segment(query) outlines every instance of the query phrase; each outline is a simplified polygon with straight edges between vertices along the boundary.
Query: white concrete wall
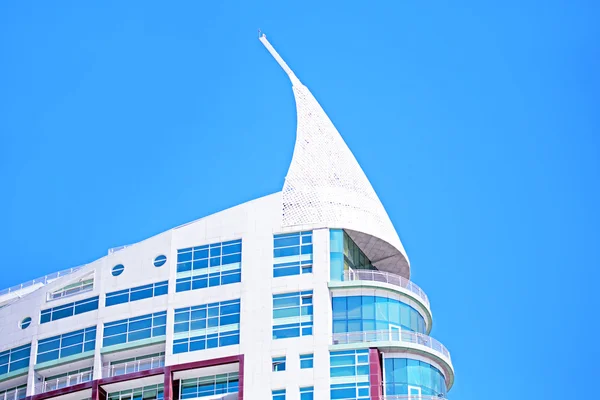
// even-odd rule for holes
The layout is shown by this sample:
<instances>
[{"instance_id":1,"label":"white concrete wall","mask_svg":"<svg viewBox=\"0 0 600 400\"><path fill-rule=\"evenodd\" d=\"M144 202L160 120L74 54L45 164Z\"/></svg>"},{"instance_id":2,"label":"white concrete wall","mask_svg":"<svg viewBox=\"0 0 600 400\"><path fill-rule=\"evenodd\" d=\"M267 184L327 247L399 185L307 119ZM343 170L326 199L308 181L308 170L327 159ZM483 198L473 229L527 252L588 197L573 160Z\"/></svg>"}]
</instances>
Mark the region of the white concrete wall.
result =
<instances>
[{"instance_id":1,"label":"white concrete wall","mask_svg":"<svg viewBox=\"0 0 600 400\"><path fill-rule=\"evenodd\" d=\"M241 354L245 354L244 390L247 398L270 398L272 389L287 389L287 400L299 400L299 387L315 386L315 398L329 398L329 346L331 327L331 302L327 283L329 279L329 233L326 228L313 231L313 273L298 276L273 278L273 235L281 232L281 200L279 192L238 206L171 230L107 256L88 265L80 271L51 283L0 311L0 349L3 350L32 342L34 355L37 340L96 325L98 326L95 356L90 362L95 366L94 379L100 378L102 362L100 351L103 323L140 315L167 310L166 364L169 365ZM239 345L173 355L172 349L174 309L241 298L241 324ZM242 238L242 283L175 293L177 249ZM313 336L272 340L272 294L294 292L313 289L314 319ZM170 283L168 295L108 307L104 307L104 295L109 292L169 279ZM40 310L90 297L100 295L99 310L39 325ZM95 282L93 291L53 301L46 301L46 294L77 279L90 271L94 272ZM287 357L287 370L282 372L271 372L271 356L283 356ZM314 368L301 370L299 355L314 353ZM154 267L153 259L160 254L167 255L167 263L159 268ZM32 318L32 325L23 331L17 325L26 315ZM118 264L126 266L124 272L115 278L111 273L112 267ZM29 378L32 383L34 374L32 367Z\"/></svg>"},{"instance_id":2,"label":"white concrete wall","mask_svg":"<svg viewBox=\"0 0 600 400\"><path fill-rule=\"evenodd\" d=\"M85 266L82 270L63 278L27 295L19 301L0 310L0 351L32 342L32 358L35 353L37 340L92 326L98 326L95 356L86 362L95 367L94 379L100 378L103 360L100 352L103 324L122 319L167 310L167 334L164 348L166 365L170 365L241 354L245 355L244 390L247 399L269 399L273 390L286 388L286 400L299 400L299 387L314 386L316 399L329 399L329 346L331 341L332 321L331 293L327 285L329 280L329 229L313 229L313 273L297 276L273 278L273 235L278 233L311 230L314 226L300 226L295 229L281 227L281 194L277 193L232 208L168 231L128 247ZM228 300L241 299L241 324L239 345L178 354L172 352L174 309ZM177 250L183 248L242 238L242 283L175 293ZM312 336L272 340L272 294L313 290L314 323ZM168 295L104 308L104 296L108 292L165 280L170 282ZM95 311L39 325L40 310L90 297L100 295L100 308ZM54 301L46 301L46 294L90 273L94 272L95 282L93 291ZM359 289L337 289L334 295L367 294L397 298L424 312L418 305L407 297L384 290L363 288ZM271 357L286 356L286 371L272 372ZM301 370L299 355L314 353L314 368ZM167 264L157 268L153 265L154 258L162 254L167 256ZM30 367L28 395L33 393L32 385L39 376ZM19 321L28 316L32 318L32 325L23 331L18 327ZM113 277L111 271L116 264L123 264L126 268L120 276ZM0 382L0 391L7 388L16 381ZM68 372L69 364L52 371Z\"/></svg>"}]
</instances>

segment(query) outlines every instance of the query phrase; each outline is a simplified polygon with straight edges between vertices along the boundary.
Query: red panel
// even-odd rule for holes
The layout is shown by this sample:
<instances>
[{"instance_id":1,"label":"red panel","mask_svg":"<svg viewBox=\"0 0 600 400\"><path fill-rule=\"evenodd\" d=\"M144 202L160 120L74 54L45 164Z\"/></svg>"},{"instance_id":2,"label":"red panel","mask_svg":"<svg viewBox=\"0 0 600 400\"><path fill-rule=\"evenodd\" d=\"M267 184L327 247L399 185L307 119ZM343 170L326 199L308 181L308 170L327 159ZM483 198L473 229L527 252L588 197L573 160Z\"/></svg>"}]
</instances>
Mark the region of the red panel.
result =
<instances>
[{"instance_id":1,"label":"red panel","mask_svg":"<svg viewBox=\"0 0 600 400\"><path fill-rule=\"evenodd\" d=\"M172 375L171 366L168 366L164 368L164 381L163 394L164 400L173 400L173 382Z\"/></svg>"},{"instance_id":2,"label":"red panel","mask_svg":"<svg viewBox=\"0 0 600 400\"><path fill-rule=\"evenodd\" d=\"M370 384L371 400L379 400L383 398L383 388L382 383L383 383L381 366L379 350L376 348L370 348L369 351L370 379Z\"/></svg>"},{"instance_id":3,"label":"red panel","mask_svg":"<svg viewBox=\"0 0 600 400\"><path fill-rule=\"evenodd\" d=\"M239 389L238 400L243 400L244 395L243 397L244 389L243 391L244 385L244 355L240 355L239 358Z\"/></svg>"}]
</instances>

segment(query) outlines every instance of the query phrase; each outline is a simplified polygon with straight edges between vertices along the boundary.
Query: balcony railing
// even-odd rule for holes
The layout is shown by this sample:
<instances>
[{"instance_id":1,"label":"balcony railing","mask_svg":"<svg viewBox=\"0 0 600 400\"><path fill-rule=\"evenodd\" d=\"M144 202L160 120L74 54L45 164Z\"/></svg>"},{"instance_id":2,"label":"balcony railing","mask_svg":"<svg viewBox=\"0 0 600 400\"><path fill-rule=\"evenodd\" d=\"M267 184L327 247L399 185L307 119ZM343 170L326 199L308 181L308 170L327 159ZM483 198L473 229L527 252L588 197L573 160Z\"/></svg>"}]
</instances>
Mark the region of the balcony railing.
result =
<instances>
[{"instance_id":1,"label":"balcony railing","mask_svg":"<svg viewBox=\"0 0 600 400\"><path fill-rule=\"evenodd\" d=\"M386 283L404 288L413 293L426 304L427 307L430 307L429 299L425 293L420 287L409 280L398 275L386 272L374 270L350 270L344 272L344 281L372 281Z\"/></svg>"},{"instance_id":2,"label":"balcony railing","mask_svg":"<svg viewBox=\"0 0 600 400\"><path fill-rule=\"evenodd\" d=\"M103 377L110 377L123 375L131 373L163 367L165 363L165 356L157 356L153 357L112 364L108 365L103 368Z\"/></svg>"},{"instance_id":3,"label":"balcony railing","mask_svg":"<svg viewBox=\"0 0 600 400\"><path fill-rule=\"evenodd\" d=\"M16 400L23 399L26 397L26 393L27 389L26 387L18 387L13 389L2 392L0 392L0 400Z\"/></svg>"},{"instance_id":4,"label":"balcony railing","mask_svg":"<svg viewBox=\"0 0 600 400\"><path fill-rule=\"evenodd\" d=\"M78 384L91 381L93 378L93 370L88 371L61 377L49 380L46 380L36 385L36 393L43 393L58 389L72 386Z\"/></svg>"},{"instance_id":5,"label":"balcony railing","mask_svg":"<svg viewBox=\"0 0 600 400\"><path fill-rule=\"evenodd\" d=\"M5 289L0 290L0 296L1 296L38 284L42 286L60 277L65 276L77 271L84 266L80 266L49 274L43 277L39 278Z\"/></svg>"},{"instance_id":6,"label":"balcony railing","mask_svg":"<svg viewBox=\"0 0 600 400\"><path fill-rule=\"evenodd\" d=\"M353 332L343 333L333 333L333 344L346 344L370 342L377 342L386 341L407 343L411 343L425 346L442 355L450 361L451 357L449 351L438 341L426 335L410 331L390 329L390 330Z\"/></svg>"}]
</instances>

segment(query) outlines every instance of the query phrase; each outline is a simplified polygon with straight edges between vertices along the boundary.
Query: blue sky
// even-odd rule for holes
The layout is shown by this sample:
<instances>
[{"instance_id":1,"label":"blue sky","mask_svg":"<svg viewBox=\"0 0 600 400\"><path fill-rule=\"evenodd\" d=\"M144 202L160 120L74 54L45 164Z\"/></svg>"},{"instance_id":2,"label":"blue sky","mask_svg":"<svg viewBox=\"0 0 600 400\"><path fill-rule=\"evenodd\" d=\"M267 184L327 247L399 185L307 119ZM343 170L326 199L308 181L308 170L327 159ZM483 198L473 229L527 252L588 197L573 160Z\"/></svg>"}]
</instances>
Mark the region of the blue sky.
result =
<instances>
[{"instance_id":1,"label":"blue sky","mask_svg":"<svg viewBox=\"0 0 600 400\"><path fill-rule=\"evenodd\" d=\"M1 288L102 257L109 247L136 242L170 228L245 201L280 190L291 157L295 131L295 107L289 81L257 39L257 28L262 30L327 111L360 162L387 209L412 260L412 279L430 295L434 315L433 335L450 348L457 374L450 399L559 399L595 396L600 348L597 344L599 260L600 84L600 3L593 1L433 2L389 1L385 2L257 1L240 2L44 2L4 1L0 6L0 244L3 262Z\"/></svg>"}]
</instances>

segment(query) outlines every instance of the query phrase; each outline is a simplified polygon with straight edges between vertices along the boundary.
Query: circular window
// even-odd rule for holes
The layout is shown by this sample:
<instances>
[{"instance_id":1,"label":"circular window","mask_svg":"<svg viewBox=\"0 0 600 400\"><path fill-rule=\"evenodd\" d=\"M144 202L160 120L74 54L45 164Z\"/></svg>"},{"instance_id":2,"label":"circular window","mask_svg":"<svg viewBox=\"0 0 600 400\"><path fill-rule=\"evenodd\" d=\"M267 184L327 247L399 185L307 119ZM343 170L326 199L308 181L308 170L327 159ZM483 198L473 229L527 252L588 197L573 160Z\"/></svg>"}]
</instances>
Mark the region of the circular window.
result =
<instances>
[{"instance_id":1,"label":"circular window","mask_svg":"<svg viewBox=\"0 0 600 400\"><path fill-rule=\"evenodd\" d=\"M30 317L26 317L21 321L19 325L21 329L26 329L31 323L32 319Z\"/></svg>"},{"instance_id":2,"label":"circular window","mask_svg":"<svg viewBox=\"0 0 600 400\"><path fill-rule=\"evenodd\" d=\"M121 274L124 270L124 266L121 264L117 265L112 268L112 274L113 276L117 276Z\"/></svg>"},{"instance_id":3,"label":"circular window","mask_svg":"<svg viewBox=\"0 0 600 400\"><path fill-rule=\"evenodd\" d=\"M167 259L165 255L158 255L154 260L154 266L156 267L160 267L165 264Z\"/></svg>"}]
</instances>

